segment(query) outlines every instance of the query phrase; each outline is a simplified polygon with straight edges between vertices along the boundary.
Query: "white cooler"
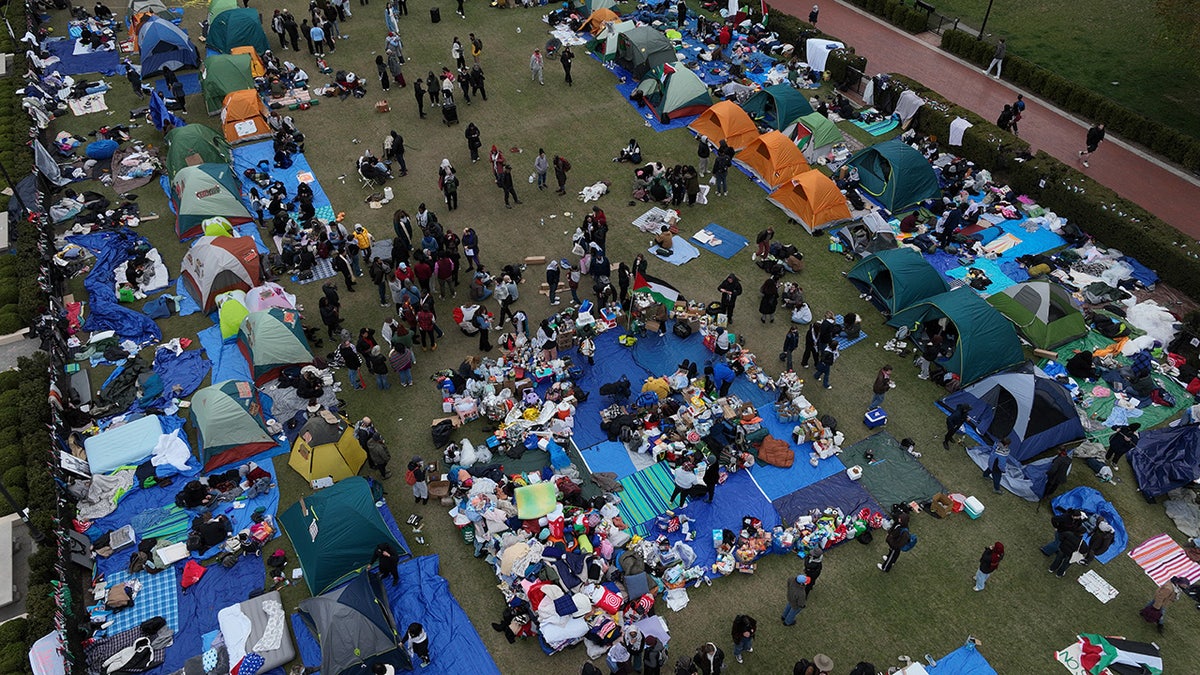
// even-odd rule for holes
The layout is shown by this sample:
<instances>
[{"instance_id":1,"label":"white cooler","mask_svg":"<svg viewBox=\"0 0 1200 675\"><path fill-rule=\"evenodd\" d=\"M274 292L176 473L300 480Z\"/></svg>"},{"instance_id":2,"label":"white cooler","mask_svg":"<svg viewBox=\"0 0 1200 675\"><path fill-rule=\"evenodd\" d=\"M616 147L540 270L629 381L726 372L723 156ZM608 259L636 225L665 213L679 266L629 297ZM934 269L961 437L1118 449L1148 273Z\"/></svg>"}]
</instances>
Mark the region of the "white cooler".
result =
<instances>
[{"instance_id":1,"label":"white cooler","mask_svg":"<svg viewBox=\"0 0 1200 675\"><path fill-rule=\"evenodd\" d=\"M985 507L979 499L974 496L969 496L964 503L964 510L971 519L977 519L981 516L985 509Z\"/></svg>"}]
</instances>

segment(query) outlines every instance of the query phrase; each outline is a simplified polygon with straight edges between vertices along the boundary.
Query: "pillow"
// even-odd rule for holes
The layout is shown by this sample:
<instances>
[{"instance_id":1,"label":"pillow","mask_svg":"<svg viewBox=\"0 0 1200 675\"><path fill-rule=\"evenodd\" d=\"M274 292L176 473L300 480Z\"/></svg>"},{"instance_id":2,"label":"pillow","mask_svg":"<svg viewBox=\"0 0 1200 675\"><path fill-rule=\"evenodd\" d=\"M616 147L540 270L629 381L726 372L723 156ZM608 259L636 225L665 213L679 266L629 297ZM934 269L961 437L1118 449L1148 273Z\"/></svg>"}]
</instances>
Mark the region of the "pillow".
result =
<instances>
[{"instance_id":1,"label":"pillow","mask_svg":"<svg viewBox=\"0 0 1200 675\"><path fill-rule=\"evenodd\" d=\"M629 597L634 598L644 595L649 591L649 582L646 573L643 572L638 574L628 575L624 578L625 587Z\"/></svg>"},{"instance_id":2,"label":"pillow","mask_svg":"<svg viewBox=\"0 0 1200 675\"><path fill-rule=\"evenodd\" d=\"M557 487L552 483L546 482L517 488L515 492L518 513L518 517L524 520L536 519L549 514L555 509L557 501Z\"/></svg>"},{"instance_id":3,"label":"pillow","mask_svg":"<svg viewBox=\"0 0 1200 675\"><path fill-rule=\"evenodd\" d=\"M619 611L622 604L622 599L618 594L604 587L598 587L593 593L591 599L594 607L600 609L608 614L614 614Z\"/></svg>"}]
</instances>

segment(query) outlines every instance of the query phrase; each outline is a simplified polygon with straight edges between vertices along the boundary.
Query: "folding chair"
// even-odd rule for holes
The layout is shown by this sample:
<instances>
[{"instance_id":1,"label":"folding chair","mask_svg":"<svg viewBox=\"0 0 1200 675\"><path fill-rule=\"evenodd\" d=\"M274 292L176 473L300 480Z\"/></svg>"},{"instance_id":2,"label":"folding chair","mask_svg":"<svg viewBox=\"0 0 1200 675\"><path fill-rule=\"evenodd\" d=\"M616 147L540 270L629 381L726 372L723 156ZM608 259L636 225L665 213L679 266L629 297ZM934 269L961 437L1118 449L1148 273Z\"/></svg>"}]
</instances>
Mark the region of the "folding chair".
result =
<instances>
[{"instance_id":1,"label":"folding chair","mask_svg":"<svg viewBox=\"0 0 1200 675\"><path fill-rule=\"evenodd\" d=\"M357 168L357 173L360 179L362 189L369 189L377 187L378 183L365 175L362 169L361 163Z\"/></svg>"}]
</instances>

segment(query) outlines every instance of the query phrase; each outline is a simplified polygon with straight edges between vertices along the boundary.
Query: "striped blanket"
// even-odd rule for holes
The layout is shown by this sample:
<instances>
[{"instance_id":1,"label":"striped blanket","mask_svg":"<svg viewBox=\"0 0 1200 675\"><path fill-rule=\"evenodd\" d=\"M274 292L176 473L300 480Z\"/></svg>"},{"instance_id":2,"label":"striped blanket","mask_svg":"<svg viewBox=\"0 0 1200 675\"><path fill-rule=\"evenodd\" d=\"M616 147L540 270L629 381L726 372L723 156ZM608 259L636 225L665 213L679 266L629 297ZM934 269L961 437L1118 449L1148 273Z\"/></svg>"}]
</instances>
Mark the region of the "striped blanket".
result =
<instances>
[{"instance_id":1,"label":"striped blanket","mask_svg":"<svg viewBox=\"0 0 1200 675\"><path fill-rule=\"evenodd\" d=\"M670 471L665 463L660 462L619 480L624 489L620 494L621 502L619 506L620 514L625 523L643 536L650 528L638 528L654 521L656 517L670 509L669 500L674 488L674 483Z\"/></svg>"},{"instance_id":2,"label":"striped blanket","mask_svg":"<svg viewBox=\"0 0 1200 675\"><path fill-rule=\"evenodd\" d=\"M1200 580L1200 566L1189 559L1182 548L1168 534L1161 534L1146 541L1127 553L1157 585L1161 585L1168 582L1172 577L1181 576L1188 578L1190 582L1194 583Z\"/></svg>"}]
</instances>

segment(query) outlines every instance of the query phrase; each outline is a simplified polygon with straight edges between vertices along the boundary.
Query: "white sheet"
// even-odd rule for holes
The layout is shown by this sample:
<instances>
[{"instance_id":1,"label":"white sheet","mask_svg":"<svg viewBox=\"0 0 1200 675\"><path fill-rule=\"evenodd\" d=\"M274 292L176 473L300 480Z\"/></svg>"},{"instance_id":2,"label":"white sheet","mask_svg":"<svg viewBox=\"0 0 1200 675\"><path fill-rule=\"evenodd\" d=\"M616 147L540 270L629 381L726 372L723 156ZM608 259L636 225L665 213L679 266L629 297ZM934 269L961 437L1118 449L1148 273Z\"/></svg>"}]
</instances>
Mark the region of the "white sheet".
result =
<instances>
[{"instance_id":1,"label":"white sheet","mask_svg":"<svg viewBox=\"0 0 1200 675\"><path fill-rule=\"evenodd\" d=\"M151 461L154 466L170 465L182 472L189 470L188 462L192 455L187 443L179 435L179 429L169 434L165 434L160 437L151 457Z\"/></svg>"},{"instance_id":2,"label":"white sheet","mask_svg":"<svg viewBox=\"0 0 1200 675\"><path fill-rule=\"evenodd\" d=\"M817 39L808 39L806 47L806 60L810 67L818 71L824 71L826 67L827 56L830 51L843 48L844 44L840 42Z\"/></svg>"},{"instance_id":3,"label":"white sheet","mask_svg":"<svg viewBox=\"0 0 1200 675\"><path fill-rule=\"evenodd\" d=\"M954 146L961 146L965 131L973 125L968 121L960 117L956 117L951 123L949 133L948 144Z\"/></svg>"},{"instance_id":4,"label":"white sheet","mask_svg":"<svg viewBox=\"0 0 1200 675\"><path fill-rule=\"evenodd\" d=\"M226 643L230 664L238 664L246 654L246 643L252 631L252 625L250 620L242 611L239 605L234 605L218 611L218 622L221 633Z\"/></svg>"},{"instance_id":5,"label":"white sheet","mask_svg":"<svg viewBox=\"0 0 1200 675\"><path fill-rule=\"evenodd\" d=\"M915 115L917 110L926 102L916 94L911 91L905 90L899 97L895 111L899 116L902 122L906 123Z\"/></svg>"}]
</instances>

